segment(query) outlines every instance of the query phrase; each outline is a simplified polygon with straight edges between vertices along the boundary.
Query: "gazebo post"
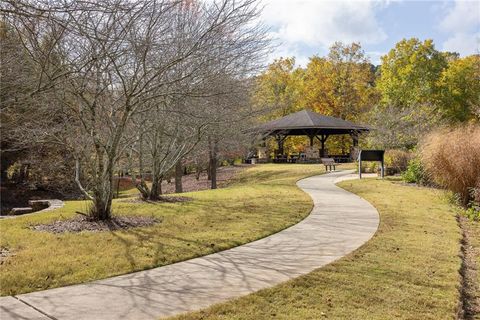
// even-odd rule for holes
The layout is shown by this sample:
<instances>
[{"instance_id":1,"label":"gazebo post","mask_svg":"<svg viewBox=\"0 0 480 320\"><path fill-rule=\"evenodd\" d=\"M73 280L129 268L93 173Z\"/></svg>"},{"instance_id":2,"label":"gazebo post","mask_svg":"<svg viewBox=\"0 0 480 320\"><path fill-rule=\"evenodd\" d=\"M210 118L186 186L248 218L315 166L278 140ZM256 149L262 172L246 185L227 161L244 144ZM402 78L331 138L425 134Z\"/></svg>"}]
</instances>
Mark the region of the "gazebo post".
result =
<instances>
[{"instance_id":1,"label":"gazebo post","mask_svg":"<svg viewBox=\"0 0 480 320\"><path fill-rule=\"evenodd\" d=\"M284 140L285 140L287 136L276 135L276 137L278 148L278 153L279 155L283 155L284 151Z\"/></svg>"},{"instance_id":2,"label":"gazebo post","mask_svg":"<svg viewBox=\"0 0 480 320\"><path fill-rule=\"evenodd\" d=\"M329 137L326 135L322 135L321 142L321 147L320 156L323 157L325 156L325 145L326 139Z\"/></svg>"},{"instance_id":3,"label":"gazebo post","mask_svg":"<svg viewBox=\"0 0 480 320\"><path fill-rule=\"evenodd\" d=\"M319 141L321 142L320 157L324 157L325 155L325 143L329 136L330 135L326 135L322 134L321 137L316 136Z\"/></svg>"},{"instance_id":4,"label":"gazebo post","mask_svg":"<svg viewBox=\"0 0 480 320\"><path fill-rule=\"evenodd\" d=\"M358 146L359 138L358 134L357 132L354 132L350 133L351 138L352 136L353 147L357 147Z\"/></svg>"},{"instance_id":5,"label":"gazebo post","mask_svg":"<svg viewBox=\"0 0 480 320\"><path fill-rule=\"evenodd\" d=\"M352 147L350 152L350 156L351 160L354 160L355 155L356 151L358 148L359 139L359 135L357 131L352 131L350 134L350 135L352 138Z\"/></svg>"}]
</instances>

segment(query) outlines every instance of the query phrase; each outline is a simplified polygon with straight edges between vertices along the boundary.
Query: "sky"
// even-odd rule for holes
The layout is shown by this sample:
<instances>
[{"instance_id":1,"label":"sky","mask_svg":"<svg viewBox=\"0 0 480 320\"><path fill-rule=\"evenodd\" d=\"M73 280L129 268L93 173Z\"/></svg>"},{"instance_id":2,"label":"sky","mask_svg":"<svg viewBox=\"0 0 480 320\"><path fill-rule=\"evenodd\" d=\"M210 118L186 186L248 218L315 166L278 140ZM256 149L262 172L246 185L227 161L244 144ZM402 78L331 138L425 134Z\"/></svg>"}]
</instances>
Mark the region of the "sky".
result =
<instances>
[{"instance_id":1,"label":"sky","mask_svg":"<svg viewBox=\"0 0 480 320\"><path fill-rule=\"evenodd\" d=\"M296 57L296 63L304 67L308 62L308 58L314 55L326 55L333 41L341 41L345 43L360 42L366 54L374 64L380 64L380 57L394 47L397 42L404 38L433 39L437 50L457 52L464 56L480 52L480 0L419 1L405 0L339 0L335 1L325 0L263 0L264 8L261 18L270 30L277 46L269 58L270 62L279 57Z\"/></svg>"}]
</instances>

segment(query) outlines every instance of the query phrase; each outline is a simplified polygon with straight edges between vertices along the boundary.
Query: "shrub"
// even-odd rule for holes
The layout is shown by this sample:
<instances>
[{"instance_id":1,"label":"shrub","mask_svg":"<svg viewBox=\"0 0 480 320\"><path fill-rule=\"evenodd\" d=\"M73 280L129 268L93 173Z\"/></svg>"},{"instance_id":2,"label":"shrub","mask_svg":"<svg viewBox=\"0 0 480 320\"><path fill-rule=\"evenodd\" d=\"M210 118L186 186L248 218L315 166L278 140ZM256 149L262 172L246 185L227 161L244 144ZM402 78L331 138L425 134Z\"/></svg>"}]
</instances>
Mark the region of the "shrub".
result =
<instances>
[{"instance_id":1,"label":"shrub","mask_svg":"<svg viewBox=\"0 0 480 320\"><path fill-rule=\"evenodd\" d=\"M479 180L476 187L472 189L471 190L471 200L466 211L466 216L471 219L476 221L480 221L480 178Z\"/></svg>"},{"instance_id":2,"label":"shrub","mask_svg":"<svg viewBox=\"0 0 480 320\"><path fill-rule=\"evenodd\" d=\"M480 209L479 211L478 207L472 207L474 206L467 208L465 212L466 217L472 220L476 221L480 221Z\"/></svg>"},{"instance_id":3,"label":"shrub","mask_svg":"<svg viewBox=\"0 0 480 320\"><path fill-rule=\"evenodd\" d=\"M361 171L363 173L375 173L379 167L378 162L374 161L364 161L362 162ZM358 162L356 162L357 164L358 167ZM358 172L358 169L357 170Z\"/></svg>"},{"instance_id":4,"label":"shrub","mask_svg":"<svg viewBox=\"0 0 480 320\"><path fill-rule=\"evenodd\" d=\"M403 172L407 170L408 162L412 159L412 155L410 152L399 149L390 149L385 152L385 166L389 168L392 168L395 173L399 173Z\"/></svg>"},{"instance_id":5,"label":"shrub","mask_svg":"<svg viewBox=\"0 0 480 320\"><path fill-rule=\"evenodd\" d=\"M476 125L468 125L461 127L437 130L428 134L422 143L420 149L421 159L425 167L425 170L429 177L438 185L448 189L457 194L462 205L466 206L478 196L480 184L480 126Z\"/></svg>"},{"instance_id":6,"label":"shrub","mask_svg":"<svg viewBox=\"0 0 480 320\"><path fill-rule=\"evenodd\" d=\"M405 172L403 172L402 177L402 178L405 182L410 183L425 184L426 180L425 171L422 163L420 159L418 158L412 158L408 163L408 165Z\"/></svg>"}]
</instances>

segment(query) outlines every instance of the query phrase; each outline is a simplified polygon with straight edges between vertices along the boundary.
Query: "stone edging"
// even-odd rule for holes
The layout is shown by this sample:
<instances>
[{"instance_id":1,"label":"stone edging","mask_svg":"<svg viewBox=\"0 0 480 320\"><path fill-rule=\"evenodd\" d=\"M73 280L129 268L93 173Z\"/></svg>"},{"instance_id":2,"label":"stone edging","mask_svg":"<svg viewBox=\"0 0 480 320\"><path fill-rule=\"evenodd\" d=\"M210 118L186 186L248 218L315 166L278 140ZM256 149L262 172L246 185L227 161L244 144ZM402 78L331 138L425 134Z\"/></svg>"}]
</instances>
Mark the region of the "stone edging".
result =
<instances>
[{"instance_id":1,"label":"stone edging","mask_svg":"<svg viewBox=\"0 0 480 320\"><path fill-rule=\"evenodd\" d=\"M60 208L62 208L65 204L62 200L56 199L43 199L40 201L47 201L49 205L47 208L37 211L25 214L19 215L0 215L0 219L9 219L23 217L41 213L44 212L51 211Z\"/></svg>"}]
</instances>

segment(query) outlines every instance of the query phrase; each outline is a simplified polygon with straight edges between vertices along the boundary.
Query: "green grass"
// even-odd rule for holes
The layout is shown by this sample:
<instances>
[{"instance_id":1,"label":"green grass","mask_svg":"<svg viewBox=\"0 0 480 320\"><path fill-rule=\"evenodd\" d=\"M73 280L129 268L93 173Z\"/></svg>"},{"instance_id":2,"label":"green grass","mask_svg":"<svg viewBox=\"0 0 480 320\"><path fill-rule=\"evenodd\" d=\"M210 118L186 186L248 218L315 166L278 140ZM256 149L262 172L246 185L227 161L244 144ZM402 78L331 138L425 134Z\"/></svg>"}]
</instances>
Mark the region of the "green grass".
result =
<instances>
[{"instance_id":1,"label":"green grass","mask_svg":"<svg viewBox=\"0 0 480 320\"><path fill-rule=\"evenodd\" d=\"M69 201L64 208L51 212L0 221L1 236L0 246L8 248L12 254L0 267L0 295L10 295L75 284L169 264L233 247L270 235L302 220L311 211L312 203L308 195L295 186L295 182L304 177L325 172L322 165L260 165L251 168L240 174L229 188L188 193L184 195L193 198L192 202L154 204L121 202L125 199L114 200L113 209L115 214L153 216L162 219L161 223L150 227L111 232L90 232L55 234L30 230L31 225L71 218L76 210L85 211L87 203L83 201Z\"/></svg>"},{"instance_id":2,"label":"green grass","mask_svg":"<svg viewBox=\"0 0 480 320\"><path fill-rule=\"evenodd\" d=\"M325 267L277 286L197 312L178 316L175 320L207 319L211 320L230 319L254 320L275 319L454 319L457 310L459 295L458 291L460 260L459 255L461 237L455 218L456 212L441 195L441 192L430 189L407 186L398 182L369 179L361 181L348 181L341 183L342 187L365 198L377 208L381 217L379 229L375 236L357 251Z\"/></svg>"}]
</instances>

